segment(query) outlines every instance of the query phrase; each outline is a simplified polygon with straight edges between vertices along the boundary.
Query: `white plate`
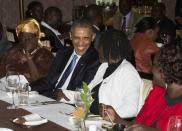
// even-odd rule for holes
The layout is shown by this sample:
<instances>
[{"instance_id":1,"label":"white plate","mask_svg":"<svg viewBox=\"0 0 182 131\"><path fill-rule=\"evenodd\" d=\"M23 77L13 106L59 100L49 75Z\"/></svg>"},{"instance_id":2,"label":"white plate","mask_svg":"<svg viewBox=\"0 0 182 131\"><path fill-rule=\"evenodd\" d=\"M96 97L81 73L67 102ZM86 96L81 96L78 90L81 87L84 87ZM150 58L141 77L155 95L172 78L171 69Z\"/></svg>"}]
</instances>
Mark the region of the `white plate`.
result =
<instances>
[{"instance_id":1,"label":"white plate","mask_svg":"<svg viewBox=\"0 0 182 131\"><path fill-rule=\"evenodd\" d=\"M85 120L86 127L89 127L91 125L96 125L98 127L102 127L103 124L108 125L113 125L109 122L104 120L100 120L96 119L97 120L92 119L90 120Z\"/></svg>"},{"instance_id":2,"label":"white plate","mask_svg":"<svg viewBox=\"0 0 182 131\"><path fill-rule=\"evenodd\" d=\"M30 91L29 93L29 97L34 97L38 95L39 93L36 91Z\"/></svg>"},{"instance_id":3,"label":"white plate","mask_svg":"<svg viewBox=\"0 0 182 131\"><path fill-rule=\"evenodd\" d=\"M38 114L31 114L29 115L23 116L23 117L26 121L22 124L20 124L16 122L19 118L14 119L13 122L16 124L27 126L36 126L41 125L48 122L49 121L45 118L40 117Z\"/></svg>"},{"instance_id":4,"label":"white plate","mask_svg":"<svg viewBox=\"0 0 182 131\"><path fill-rule=\"evenodd\" d=\"M6 128L0 128L0 131L14 131L12 129Z\"/></svg>"}]
</instances>

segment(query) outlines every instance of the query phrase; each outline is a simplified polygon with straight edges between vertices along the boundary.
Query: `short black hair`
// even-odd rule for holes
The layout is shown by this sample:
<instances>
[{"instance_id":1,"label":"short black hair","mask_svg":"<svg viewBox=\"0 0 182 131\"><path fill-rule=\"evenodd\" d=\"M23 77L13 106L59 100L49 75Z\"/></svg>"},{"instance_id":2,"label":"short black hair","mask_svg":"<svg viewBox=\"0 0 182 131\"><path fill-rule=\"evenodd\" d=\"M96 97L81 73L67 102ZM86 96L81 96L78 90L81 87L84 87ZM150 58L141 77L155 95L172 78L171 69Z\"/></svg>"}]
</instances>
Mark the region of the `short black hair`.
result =
<instances>
[{"instance_id":1,"label":"short black hair","mask_svg":"<svg viewBox=\"0 0 182 131\"><path fill-rule=\"evenodd\" d=\"M101 15L100 7L94 4L89 5L86 9L85 16L85 18L86 18L90 20L91 18L91 20L94 19L95 16L100 15Z\"/></svg>"},{"instance_id":2,"label":"short black hair","mask_svg":"<svg viewBox=\"0 0 182 131\"><path fill-rule=\"evenodd\" d=\"M157 9L157 8L161 10L159 11L163 11L163 14L166 10L166 7L164 3L160 2L158 2L154 4L152 8L153 11L153 9Z\"/></svg>"},{"instance_id":3,"label":"short black hair","mask_svg":"<svg viewBox=\"0 0 182 131\"><path fill-rule=\"evenodd\" d=\"M38 6L42 6L43 7L42 3L38 1L33 1L29 3L27 9L27 10L31 10Z\"/></svg>"},{"instance_id":4,"label":"short black hair","mask_svg":"<svg viewBox=\"0 0 182 131\"><path fill-rule=\"evenodd\" d=\"M26 13L26 17L30 17L32 15L30 14L32 10L33 10L37 7L39 7L39 6L43 8L43 6L41 2L37 1L33 1L29 3L27 9Z\"/></svg>"},{"instance_id":5,"label":"short black hair","mask_svg":"<svg viewBox=\"0 0 182 131\"><path fill-rule=\"evenodd\" d=\"M73 30L77 27L81 27L88 28L93 32L92 24L86 19L77 19L79 20L75 20L73 24L72 23L71 32L73 32Z\"/></svg>"},{"instance_id":6,"label":"short black hair","mask_svg":"<svg viewBox=\"0 0 182 131\"><path fill-rule=\"evenodd\" d=\"M48 7L45 11L44 16L45 14L45 19L46 19L54 13L55 14L60 17L61 17L62 20L62 13L61 9L57 8L59 7L51 6L53 7Z\"/></svg>"},{"instance_id":7,"label":"short black hair","mask_svg":"<svg viewBox=\"0 0 182 131\"><path fill-rule=\"evenodd\" d=\"M114 60L121 60L121 62L124 58L125 59L131 62L132 60L132 49L130 45L129 41L126 35L126 34L121 31L114 29L110 29L101 34L100 42L99 47L99 48L102 47L103 49L103 51L104 59L109 62L109 58L110 58Z\"/></svg>"},{"instance_id":8,"label":"short black hair","mask_svg":"<svg viewBox=\"0 0 182 131\"><path fill-rule=\"evenodd\" d=\"M143 33L147 30L150 29L156 29L154 28L158 27L157 21L153 18L151 17L145 17L139 21L136 25L135 28L136 26L136 31L134 32L138 32Z\"/></svg>"},{"instance_id":9,"label":"short black hair","mask_svg":"<svg viewBox=\"0 0 182 131\"><path fill-rule=\"evenodd\" d=\"M164 75L165 82L168 84L172 84L173 83L180 84L181 86L182 82L182 43L175 43L177 44L172 43L170 44L164 45L161 49L159 57L159 63L161 67L162 71Z\"/></svg>"}]
</instances>

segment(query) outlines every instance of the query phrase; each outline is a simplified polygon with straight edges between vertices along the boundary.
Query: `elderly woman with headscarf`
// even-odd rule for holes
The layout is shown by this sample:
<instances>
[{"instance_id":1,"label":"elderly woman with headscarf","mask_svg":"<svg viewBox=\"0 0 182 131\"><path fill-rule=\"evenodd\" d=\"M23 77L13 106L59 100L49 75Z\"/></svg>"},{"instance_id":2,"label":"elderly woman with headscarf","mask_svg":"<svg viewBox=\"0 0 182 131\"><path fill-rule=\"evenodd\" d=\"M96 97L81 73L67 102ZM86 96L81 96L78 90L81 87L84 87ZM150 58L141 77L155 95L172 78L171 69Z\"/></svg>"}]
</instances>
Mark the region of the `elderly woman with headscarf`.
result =
<instances>
[{"instance_id":1,"label":"elderly woman with headscarf","mask_svg":"<svg viewBox=\"0 0 182 131\"><path fill-rule=\"evenodd\" d=\"M28 19L21 21L16 28L16 32L19 39L19 44L18 44L5 53L2 59L0 66L0 77L5 76L5 75L8 70L12 70L16 71L25 76L28 80L30 82L37 80L37 79L46 75L48 71L48 69L51 63L52 63L53 57L52 53L48 50L42 47L41 46L40 38L41 38L43 34L41 33L39 24L38 23L35 19Z\"/></svg>"}]
</instances>

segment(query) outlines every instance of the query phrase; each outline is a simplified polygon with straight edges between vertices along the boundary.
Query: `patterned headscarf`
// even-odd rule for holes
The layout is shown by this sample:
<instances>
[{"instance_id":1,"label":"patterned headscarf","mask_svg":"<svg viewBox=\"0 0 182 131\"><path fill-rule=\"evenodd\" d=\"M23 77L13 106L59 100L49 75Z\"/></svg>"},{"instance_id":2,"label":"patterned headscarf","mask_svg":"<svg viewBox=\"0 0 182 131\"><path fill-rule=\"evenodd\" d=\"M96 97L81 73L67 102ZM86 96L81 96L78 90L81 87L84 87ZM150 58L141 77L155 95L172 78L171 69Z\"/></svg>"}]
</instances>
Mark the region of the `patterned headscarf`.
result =
<instances>
[{"instance_id":1,"label":"patterned headscarf","mask_svg":"<svg viewBox=\"0 0 182 131\"><path fill-rule=\"evenodd\" d=\"M42 33L41 32L39 24L35 19L29 18L30 19L26 19L22 21L18 24L16 28L16 33L18 37L22 31L23 32L32 33L36 35L39 40L41 40L39 39L45 35Z\"/></svg>"}]
</instances>

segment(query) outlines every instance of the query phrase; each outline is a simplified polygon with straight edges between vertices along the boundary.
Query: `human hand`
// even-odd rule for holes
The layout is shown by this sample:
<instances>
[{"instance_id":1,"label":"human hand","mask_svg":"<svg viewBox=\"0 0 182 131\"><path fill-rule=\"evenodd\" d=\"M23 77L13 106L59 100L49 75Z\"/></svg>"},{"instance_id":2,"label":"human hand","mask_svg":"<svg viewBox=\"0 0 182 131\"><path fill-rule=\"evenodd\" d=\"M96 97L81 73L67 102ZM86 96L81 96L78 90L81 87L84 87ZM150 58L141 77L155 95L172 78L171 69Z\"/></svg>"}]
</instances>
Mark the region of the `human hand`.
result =
<instances>
[{"instance_id":1,"label":"human hand","mask_svg":"<svg viewBox=\"0 0 182 131\"><path fill-rule=\"evenodd\" d=\"M106 121L111 121L115 123L120 123L122 119L120 117L116 112L112 106L102 104L104 105L102 105L103 109L103 113L102 111L103 116L102 114L103 119L108 120Z\"/></svg>"},{"instance_id":2,"label":"human hand","mask_svg":"<svg viewBox=\"0 0 182 131\"><path fill-rule=\"evenodd\" d=\"M63 92L62 90L56 90L55 94L54 95L55 99L58 101L60 101L63 97L66 101L70 101L69 100Z\"/></svg>"}]
</instances>

